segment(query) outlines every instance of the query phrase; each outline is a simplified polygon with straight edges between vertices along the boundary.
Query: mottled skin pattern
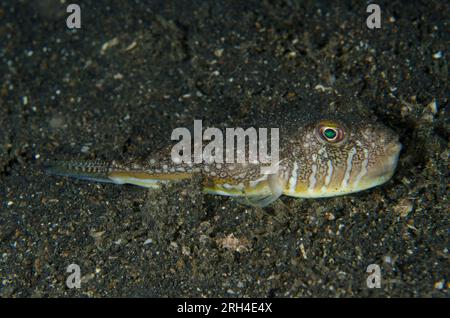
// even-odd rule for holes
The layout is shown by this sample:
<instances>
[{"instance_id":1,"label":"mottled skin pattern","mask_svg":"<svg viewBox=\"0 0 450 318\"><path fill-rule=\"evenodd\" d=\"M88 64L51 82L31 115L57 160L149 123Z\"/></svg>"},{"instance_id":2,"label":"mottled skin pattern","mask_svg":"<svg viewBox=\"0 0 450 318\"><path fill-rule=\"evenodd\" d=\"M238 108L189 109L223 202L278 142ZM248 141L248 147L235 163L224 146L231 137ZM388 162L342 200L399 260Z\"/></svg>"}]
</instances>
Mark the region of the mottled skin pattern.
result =
<instances>
[{"instance_id":1,"label":"mottled skin pattern","mask_svg":"<svg viewBox=\"0 0 450 318\"><path fill-rule=\"evenodd\" d=\"M342 105L332 101L324 105L292 107L275 115L269 113L254 117L253 127L280 128L280 155L279 168L277 174L267 175L261 174L261 166L257 164L233 164L223 163L199 164L173 163L170 155L171 145L143 161L131 160L126 163L104 163L62 162L51 167L48 171L53 174L70 176L89 180L115 183L119 184L128 183L151 188L159 187L163 183L191 178L195 173L203 174L203 185L206 193L226 195L243 198L249 205L266 206L283 194L288 196L310 198L335 196L356 192L376 186L389 180L394 172L401 146L396 135L384 125L377 123L366 113L355 112L355 108L349 108L353 111L344 111ZM324 137L322 129L331 128L342 133L341 140L332 143Z\"/></svg>"}]
</instances>

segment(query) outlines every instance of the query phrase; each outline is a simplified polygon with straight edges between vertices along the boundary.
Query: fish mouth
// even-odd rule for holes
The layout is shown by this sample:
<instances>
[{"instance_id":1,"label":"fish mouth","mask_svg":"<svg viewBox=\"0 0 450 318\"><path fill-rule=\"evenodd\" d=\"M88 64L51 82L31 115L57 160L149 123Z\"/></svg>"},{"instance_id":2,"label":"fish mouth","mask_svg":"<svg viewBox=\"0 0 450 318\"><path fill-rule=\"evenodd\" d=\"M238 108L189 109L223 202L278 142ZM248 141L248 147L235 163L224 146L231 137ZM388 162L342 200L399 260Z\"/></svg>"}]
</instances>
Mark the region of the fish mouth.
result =
<instances>
[{"instance_id":1,"label":"fish mouth","mask_svg":"<svg viewBox=\"0 0 450 318\"><path fill-rule=\"evenodd\" d=\"M386 173L390 173L392 177L392 175L396 168L398 163L400 153L402 149L402 145L400 142L396 141L392 142L386 146L385 150L387 157L387 159L384 164L384 172Z\"/></svg>"},{"instance_id":2,"label":"fish mouth","mask_svg":"<svg viewBox=\"0 0 450 318\"><path fill-rule=\"evenodd\" d=\"M373 170L367 177L368 182L366 184L364 188L366 189L380 185L388 181L393 175L396 169L398 162L400 153L402 148L402 144L396 140L388 144L385 148L385 154L384 159L377 168L373 169Z\"/></svg>"},{"instance_id":3,"label":"fish mouth","mask_svg":"<svg viewBox=\"0 0 450 318\"><path fill-rule=\"evenodd\" d=\"M397 140L394 141L390 143L385 147L385 151L388 156L392 156L397 158L398 160L398 157L402 148L402 144Z\"/></svg>"}]
</instances>

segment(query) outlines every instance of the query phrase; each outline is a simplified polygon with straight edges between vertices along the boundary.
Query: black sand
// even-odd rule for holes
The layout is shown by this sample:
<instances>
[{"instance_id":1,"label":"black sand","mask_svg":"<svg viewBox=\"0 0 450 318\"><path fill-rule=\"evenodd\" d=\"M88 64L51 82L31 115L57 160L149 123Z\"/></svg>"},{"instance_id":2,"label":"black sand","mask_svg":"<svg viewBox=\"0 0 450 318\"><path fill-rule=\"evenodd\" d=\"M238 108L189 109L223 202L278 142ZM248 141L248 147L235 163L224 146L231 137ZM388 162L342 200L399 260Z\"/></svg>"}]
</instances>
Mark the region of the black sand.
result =
<instances>
[{"instance_id":1,"label":"black sand","mask_svg":"<svg viewBox=\"0 0 450 318\"><path fill-rule=\"evenodd\" d=\"M267 1L152 1L146 4L127 1L81 1L82 29L73 32L65 27L66 9L55 0L1 2L0 9L0 297L74 296L230 296L293 297L303 296L444 297L448 291L449 265L448 256L449 234L447 188L449 127L448 122L448 16L449 8L445 1L381 2L383 28L370 31L366 26L366 1L341 2L333 5L327 2ZM398 133L404 146L396 176L383 186L354 195L320 200L299 200L283 197L281 201L265 209L248 208L224 197L203 195L195 181L153 193L139 187L98 184L46 176L41 168L47 159L122 159L145 156L164 145L174 127L192 127L193 118L234 127L249 118L256 109L283 111L283 106L312 104L310 92L326 95L328 87L357 101ZM80 290L66 287L67 265L78 263L83 277ZM367 265L378 264L383 272L380 290L366 287Z\"/></svg>"}]
</instances>

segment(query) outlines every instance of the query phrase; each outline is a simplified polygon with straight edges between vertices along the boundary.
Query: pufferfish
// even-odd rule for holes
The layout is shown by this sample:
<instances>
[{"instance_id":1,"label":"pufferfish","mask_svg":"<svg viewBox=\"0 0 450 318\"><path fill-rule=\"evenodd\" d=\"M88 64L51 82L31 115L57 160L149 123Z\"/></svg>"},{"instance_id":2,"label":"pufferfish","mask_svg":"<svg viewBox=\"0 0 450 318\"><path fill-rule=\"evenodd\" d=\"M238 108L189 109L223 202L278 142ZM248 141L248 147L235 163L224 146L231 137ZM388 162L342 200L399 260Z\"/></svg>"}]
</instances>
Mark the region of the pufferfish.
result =
<instances>
[{"instance_id":1,"label":"pufferfish","mask_svg":"<svg viewBox=\"0 0 450 318\"><path fill-rule=\"evenodd\" d=\"M106 182L117 184L131 184L148 188L159 188L164 184L189 179L197 174L201 175L203 189L205 193L229 196L254 206L265 207L283 195L299 198L320 198L344 195L361 191L383 184L393 176L402 146L397 136L391 129L367 116L361 115L354 111L343 111L334 105L330 107L312 107L307 111L303 108L292 108L263 116L259 127L279 127L279 159L276 172L269 174L262 174L261 164L255 163L174 163L171 159L170 146L154 154L145 160L131 160L127 162L79 161L70 161L58 162L48 167L47 172L53 175L67 176L91 181Z\"/></svg>"}]
</instances>

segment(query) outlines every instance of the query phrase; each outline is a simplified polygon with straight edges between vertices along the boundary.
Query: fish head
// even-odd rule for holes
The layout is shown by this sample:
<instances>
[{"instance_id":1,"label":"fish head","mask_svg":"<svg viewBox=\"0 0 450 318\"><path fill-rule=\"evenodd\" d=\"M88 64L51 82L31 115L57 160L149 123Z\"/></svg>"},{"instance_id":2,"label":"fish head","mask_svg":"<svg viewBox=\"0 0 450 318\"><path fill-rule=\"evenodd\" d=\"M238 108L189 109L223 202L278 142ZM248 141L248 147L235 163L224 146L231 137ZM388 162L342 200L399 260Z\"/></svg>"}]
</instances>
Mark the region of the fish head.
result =
<instances>
[{"instance_id":1,"label":"fish head","mask_svg":"<svg viewBox=\"0 0 450 318\"><path fill-rule=\"evenodd\" d=\"M383 184L391 178L395 171L402 146L396 133L384 125L368 119L353 116L349 119L344 117L320 118L300 129L295 144L297 145L294 157L299 164L298 178L302 179L291 195L302 197L327 197L357 192Z\"/></svg>"}]
</instances>

